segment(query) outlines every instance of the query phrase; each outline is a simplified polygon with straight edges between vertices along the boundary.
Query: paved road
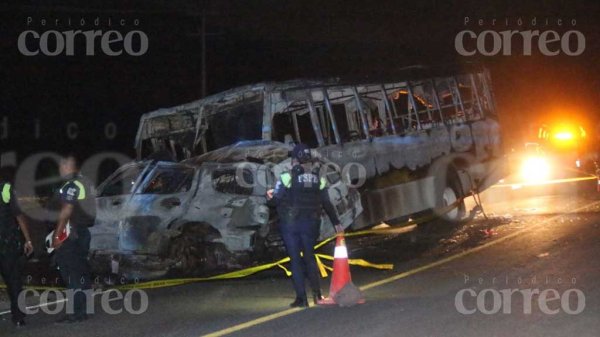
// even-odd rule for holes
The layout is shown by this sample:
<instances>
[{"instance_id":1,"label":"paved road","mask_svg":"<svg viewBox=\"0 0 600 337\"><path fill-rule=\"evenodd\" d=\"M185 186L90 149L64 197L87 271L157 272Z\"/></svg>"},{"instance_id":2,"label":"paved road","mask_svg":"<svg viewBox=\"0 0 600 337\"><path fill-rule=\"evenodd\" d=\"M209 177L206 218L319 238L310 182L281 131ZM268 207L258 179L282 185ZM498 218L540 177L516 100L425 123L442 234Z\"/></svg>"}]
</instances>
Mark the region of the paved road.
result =
<instances>
[{"instance_id":1,"label":"paved road","mask_svg":"<svg viewBox=\"0 0 600 337\"><path fill-rule=\"evenodd\" d=\"M463 226L428 232L428 240L422 240L423 235L408 235L392 238L353 239L348 241L352 257L363 257L375 262L395 263L394 271L352 268L355 284L365 288L366 304L348 308L329 308L315 307L304 310L288 310L287 305L293 298L290 282L276 271L243 280L195 284L178 287L149 290L149 309L142 315L97 313L91 320L66 328L51 324L58 317L41 313L28 317L28 328L17 330L7 320L0 322L0 335L29 336L198 336L215 332L243 336L547 336L596 336L600 328L600 292L596 287L600 278L600 203L595 196L583 195L577 187L537 191L501 187L487 191L482 197L489 219L478 218ZM529 301L522 296L527 289L554 294L566 298L564 304L560 300L548 301L548 309L559 311L555 314L544 313L537 294ZM456 297L461 290L467 292L463 298L465 310L474 310L473 314L461 314L457 308ZM516 289L510 305L493 299L508 289ZM122 301L113 301L113 309L122 308ZM484 314L498 305L499 313ZM531 301L531 313L523 311ZM482 293L480 304L474 297ZM323 280L324 290L329 281Z\"/></svg>"}]
</instances>

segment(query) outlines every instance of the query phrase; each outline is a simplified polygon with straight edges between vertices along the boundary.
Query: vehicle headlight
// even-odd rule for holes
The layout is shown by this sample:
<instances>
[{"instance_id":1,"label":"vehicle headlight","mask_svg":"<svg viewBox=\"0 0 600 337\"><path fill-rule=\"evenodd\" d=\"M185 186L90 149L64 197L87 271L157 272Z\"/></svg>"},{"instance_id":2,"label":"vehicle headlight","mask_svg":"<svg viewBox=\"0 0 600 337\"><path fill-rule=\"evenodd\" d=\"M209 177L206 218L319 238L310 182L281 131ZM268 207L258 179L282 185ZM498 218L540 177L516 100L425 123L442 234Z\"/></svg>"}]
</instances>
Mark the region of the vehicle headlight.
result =
<instances>
[{"instance_id":1,"label":"vehicle headlight","mask_svg":"<svg viewBox=\"0 0 600 337\"><path fill-rule=\"evenodd\" d=\"M563 141L569 141L573 139L574 139L574 135L570 132L566 131L562 132L559 132L553 135L556 140Z\"/></svg>"},{"instance_id":2,"label":"vehicle headlight","mask_svg":"<svg viewBox=\"0 0 600 337\"><path fill-rule=\"evenodd\" d=\"M550 175L550 166L549 162L545 158L539 157L530 157L525 160L521 168L521 174L522 178L526 181L542 181L548 179Z\"/></svg>"}]
</instances>

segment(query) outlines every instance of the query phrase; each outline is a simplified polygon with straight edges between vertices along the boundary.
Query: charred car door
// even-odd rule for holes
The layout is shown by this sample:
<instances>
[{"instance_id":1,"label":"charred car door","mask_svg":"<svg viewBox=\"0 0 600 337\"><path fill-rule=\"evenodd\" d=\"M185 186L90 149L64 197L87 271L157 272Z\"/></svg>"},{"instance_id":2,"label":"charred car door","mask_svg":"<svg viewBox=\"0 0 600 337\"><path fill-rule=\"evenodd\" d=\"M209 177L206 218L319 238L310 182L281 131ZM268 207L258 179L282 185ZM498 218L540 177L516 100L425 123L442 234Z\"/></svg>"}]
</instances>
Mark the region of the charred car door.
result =
<instances>
[{"instance_id":1,"label":"charred car door","mask_svg":"<svg viewBox=\"0 0 600 337\"><path fill-rule=\"evenodd\" d=\"M122 218L122 210L125 205L152 167L151 162L137 162L122 166L104 181L98 188L96 201L97 211L95 226L90 229L92 236L91 247L92 251L100 250L109 251L114 251L118 250L119 223Z\"/></svg>"},{"instance_id":2,"label":"charred car door","mask_svg":"<svg viewBox=\"0 0 600 337\"><path fill-rule=\"evenodd\" d=\"M167 162L158 162L144 175L139 185L131 195L121 210L121 218L119 222L119 249L139 253L156 254L168 244L169 237L165 233L171 223L182 217L189 205L195 184L194 185L197 170L186 165Z\"/></svg>"}]
</instances>

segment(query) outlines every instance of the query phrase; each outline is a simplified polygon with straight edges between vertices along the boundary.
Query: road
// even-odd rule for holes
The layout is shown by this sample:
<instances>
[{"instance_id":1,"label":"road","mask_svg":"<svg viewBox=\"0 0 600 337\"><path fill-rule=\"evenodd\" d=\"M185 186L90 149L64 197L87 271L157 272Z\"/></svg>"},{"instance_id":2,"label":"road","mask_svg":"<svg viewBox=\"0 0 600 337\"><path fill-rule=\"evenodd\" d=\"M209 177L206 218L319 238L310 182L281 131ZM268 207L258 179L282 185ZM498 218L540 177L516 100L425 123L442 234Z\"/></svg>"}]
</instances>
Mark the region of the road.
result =
<instances>
[{"instance_id":1,"label":"road","mask_svg":"<svg viewBox=\"0 0 600 337\"><path fill-rule=\"evenodd\" d=\"M230 334L234 336L546 336L596 336L600 328L600 291L596 286L600 277L600 197L588 192L591 182L534 187L495 186L481 195L487 219L480 216L466 224L453 227L438 223L424 231L401 236L349 239L350 257L367 259L372 262L393 263L394 269L389 271L352 267L353 281L364 290L366 303L349 308L327 307L313 307L303 310L287 309L294 296L290 281L277 270L240 280L199 283L182 286L147 290L149 308L140 315L125 313L110 315L101 311L99 296L96 302L96 313L90 320L67 327L54 325L57 316L40 313L28 317L26 329L14 329L6 314L0 324L0 335L29 336L192 336ZM559 295L559 300L541 300L541 295L524 296L528 291L545 293L548 299ZM113 301L111 305L116 309L123 308L123 301ZM511 290L511 304L500 299ZM329 278L322 281L324 290L328 288ZM134 299L133 308L140 303Z\"/></svg>"}]
</instances>

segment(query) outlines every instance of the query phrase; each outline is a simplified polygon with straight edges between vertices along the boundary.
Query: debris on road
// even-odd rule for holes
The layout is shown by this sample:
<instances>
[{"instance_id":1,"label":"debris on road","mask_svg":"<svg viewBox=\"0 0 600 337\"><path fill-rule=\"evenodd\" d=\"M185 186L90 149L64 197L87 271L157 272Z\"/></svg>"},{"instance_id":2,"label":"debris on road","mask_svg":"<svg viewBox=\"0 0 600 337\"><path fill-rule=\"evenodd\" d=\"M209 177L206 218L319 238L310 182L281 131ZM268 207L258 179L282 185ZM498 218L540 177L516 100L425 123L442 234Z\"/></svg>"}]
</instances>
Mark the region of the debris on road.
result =
<instances>
[{"instance_id":1,"label":"debris on road","mask_svg":"<svg viewBox=\"0 0 600 337\"><path fill-rule=\"evenodd\" d=\"M488 238L498 234L494 229L484 229L480 231L484 234L485 239L486 238Z\"/></svg>"}]
</instances>

